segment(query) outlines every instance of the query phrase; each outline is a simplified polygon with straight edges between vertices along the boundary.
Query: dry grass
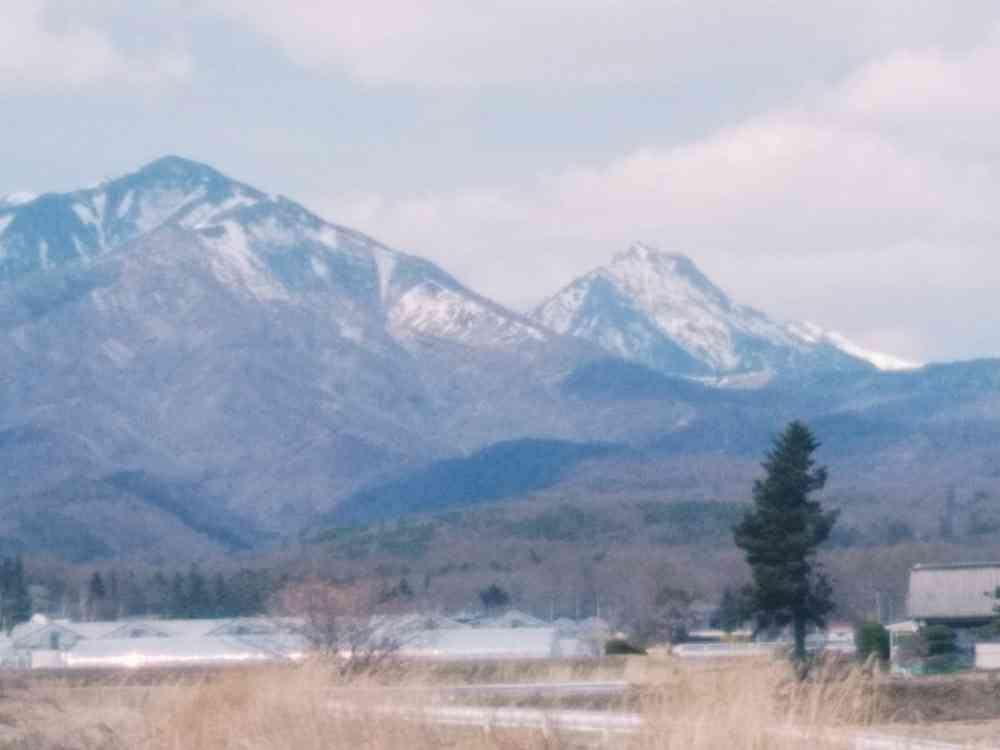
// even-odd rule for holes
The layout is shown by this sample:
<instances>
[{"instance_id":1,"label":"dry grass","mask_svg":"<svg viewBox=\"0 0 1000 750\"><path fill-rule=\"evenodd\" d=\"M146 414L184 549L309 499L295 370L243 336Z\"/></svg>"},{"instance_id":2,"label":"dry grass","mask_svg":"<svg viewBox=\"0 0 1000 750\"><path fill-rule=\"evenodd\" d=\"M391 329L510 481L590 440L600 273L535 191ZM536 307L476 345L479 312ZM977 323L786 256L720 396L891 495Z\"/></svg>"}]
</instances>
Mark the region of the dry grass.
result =
<instances>
[{"instance_id":1,"label":"dry grass","mask_svg":"<svg viewBox=\"0 0 1000 750\"><path fill-rule=\"evenodd\" d=\"M818 738L834 727L869 725L878 715L876 677L857 669L835 674L831 669L799 684L786 664L765 661L730 665L692 665L670 661L620 659L583 665L566 664L425 666L398 671L386 686L386 678L342 678L319 662L297 668L233 670L211 677L183 678L161 685L76 687L55 680L8 690L0 705L0 749L39 750L108 750L128 747L155 750L333 750L337 748L372 748L376 750L421 750L435 748L468 748L472 750L557 750L598 746L642 750L705 750L721 748L764 750L807 746L802 733ZM447 699L430 691L403 691L391 688L479 682L623 679L641 685L628 708L642 712L644 731L634 735L603 736L526 730L485 731L480 728L449 727L393 715L385 706L427 706ZM775 728L795 728L793 736L774 732Z\"/></svg>"}]
</instances>

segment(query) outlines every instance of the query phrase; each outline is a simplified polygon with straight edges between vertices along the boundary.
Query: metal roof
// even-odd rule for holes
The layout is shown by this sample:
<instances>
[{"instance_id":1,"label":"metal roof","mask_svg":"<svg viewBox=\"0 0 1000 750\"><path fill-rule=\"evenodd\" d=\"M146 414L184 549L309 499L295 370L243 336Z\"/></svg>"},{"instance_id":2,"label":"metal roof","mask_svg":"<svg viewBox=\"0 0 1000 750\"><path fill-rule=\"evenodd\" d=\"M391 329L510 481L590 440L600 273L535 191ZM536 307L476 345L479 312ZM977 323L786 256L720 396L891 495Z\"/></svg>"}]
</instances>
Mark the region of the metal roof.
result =
<instances>
[{"instance_id":1,"label":"metal roof","mask_svg":"<svg viewBox=\"0 0 1000 750\"><path fill-rule=\"evenodd\" d=\"M1000 567L1000 562L958 562L954 563L921 563L913 566L913 570L941 570L964 569L989 568L995 568Z\"/></svg>"},{"instance_id":2,"label":"metal roof","mask_svg":"<svg viewBox=\"0 0 1000 750\"><path fill-rule=\"evenodd\" d=\"M253 644L247 639L236 639L224 637L196 637L192 638L139 638L82 640L65 655L65 665L70 667L121 666L128 667L225 662L263 661L278 658L297 658L301 648L298 643L262 640Z\"/></svg>"},{"instance_id":3,"label":"metal roof","mask_svg":"<svg viewBox=\"0 0 1000 750\"><path fill-rule=\"evenodd\" d=\"M402 646L402 653L412 657L461 659L466 658L549 658L560 655L559 651L576 651L575 644L570 643L571 639L560 639L556 630L551 628L474 628L429 630L417 633Z\"/></svg>"},{"instance_id":4,"label":"metal roof","mask_svg":"<svg viewBox=\"0 0 1000 750\"><path fill-rule=\"evenodd\" d=\"M917 565L910 572L908 608L910 618L918 620L987 620L995 614L993 609L997 602L994 595L1000 585L1000 563L960 563L941 565Z\"/></svg>"}]
</instances>

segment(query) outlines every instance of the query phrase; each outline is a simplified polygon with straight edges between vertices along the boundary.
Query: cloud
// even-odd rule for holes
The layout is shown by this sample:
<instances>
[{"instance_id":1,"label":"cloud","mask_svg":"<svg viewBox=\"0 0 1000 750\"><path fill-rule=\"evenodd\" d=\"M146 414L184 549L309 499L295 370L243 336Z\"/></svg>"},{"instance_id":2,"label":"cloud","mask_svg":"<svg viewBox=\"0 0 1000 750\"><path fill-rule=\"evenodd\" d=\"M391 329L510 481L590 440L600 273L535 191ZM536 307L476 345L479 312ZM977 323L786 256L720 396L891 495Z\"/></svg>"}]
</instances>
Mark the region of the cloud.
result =
<instances>
[{"instance_id":1,"label":"cloud","mask_svg":"<svg viewBox=\"0 0 1000 750\"><path fill-rule=\"evenodd\" d=\"M1000 41L995 33L975 49L947 54L938 49L900 53L873 62L809 101L754 117L691 142L669 147L646 146L603 163L577 165L515 185L473 187L444 195L412 197L360 196L346 216L374 235L427 252L481 291L525 308L637 238L694 256L735 295L782 317L811 319L845 331L873 348L890 348L873 333L905 347L897 352L915 359L1000 353L1000 337L994 336L991 351L963 351L961 316L970 332L989 316L1000 268L995 249L1000 242L1000 161L991 159L999 142L988 126L996 117L991 85L1000 75ZM906 316L921 320L922 334L907 329Z\"/></svg>"},{"instance_id":2,"label":"cloud","mask_svg":"<svg viewBox=\"0 0 1000 750\"><path fill-rule=\"evenodd\" d=\"M560 0L490 3L461 0L373 0L352 4L291 0L279 11L267 0L209 0L209 7L253 29L297 63L311 69L339 71L366 82L478 87L486 84L570 86L675 81L730 75L738 78L774 75L783 78L810 70L821 76L847 62L874 56L899 46L900 40L919 45L932 39L960 45L976 38L991 10L990 2L968 0L960 15L939 2L845 0L824 4L785 0L762 3L734 3L727 0Z\"/></svg>"},{"instance_id":3,"label":"cloud","mask_svg":"<svg viewBox=\"0 0 1000 750\"><path fill-rule=\"evenodd\" d=\"M21 0L6 4L0 12L0 89L20 93L36 94L56 88L77 88L105 81L112 81L140 85L185 79L193 73L194 63L190 53L177 36L170 43L127 53L115 41L109 27L89 22L86 17L77 17L65 3L46 3L39 0Z\"/></svg>"},{"instance_id":4,"label":"cloud","mask_svg":"<svg viewBox=\"0 0 1000 750\"><path fill-rule=\"evenodd\" d=\"M1000 24L994 23L984 44L962 53L950 54L935 48L918 51L908 49L897 52L857 72L831 99L829 105L836 117L852 119L861 126L875 129L912 144L938 151L947 150L958 156L964 154L980 160L985 156L996 159L1000 154L1000 141L997 137L996 123L1000 115L1000 100L992 94L1000 67Z\"/></svg>"}]
</instances>

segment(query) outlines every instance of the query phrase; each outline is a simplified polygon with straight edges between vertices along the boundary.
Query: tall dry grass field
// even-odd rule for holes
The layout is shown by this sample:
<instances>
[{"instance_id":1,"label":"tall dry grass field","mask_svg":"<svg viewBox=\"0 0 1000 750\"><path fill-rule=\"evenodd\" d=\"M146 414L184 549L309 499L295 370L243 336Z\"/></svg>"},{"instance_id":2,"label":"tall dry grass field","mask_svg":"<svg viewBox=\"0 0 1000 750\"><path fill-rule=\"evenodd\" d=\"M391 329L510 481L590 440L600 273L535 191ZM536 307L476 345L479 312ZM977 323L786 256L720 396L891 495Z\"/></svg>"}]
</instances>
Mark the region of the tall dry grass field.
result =
<instances>
[{"instance_id":1,"label":"tall dry grass field","mask_svg":"<svg viewBox=\"0 0 1000 750\"><path fill-rule=\"evenodd\" d=\"M503 678L524 678L517 669L426 666L398 669L390 676L344 678L319 661L292 668L262 668L226 671L211 677L178 679L150 686L107 684L80 686L52 679L8 688L0 702L0 747L22 750L105 750L124 748L159 750L333 750L339 748L371 748L375 750L421 750L435 748L468 748L472 750L554 750L589 747L694 750L801 748L820 744L834 732L871 723L878 716L876 676L859 669L838 672L821 670L804 683L796 680L786 663L763 661L724 665L699 665L638 659L594 664L587 674L561 664L531 666L532 680L626 679L635 686L623 699L604 699L590 706L545 703L545 711L578 710L638 712L643 718L642 729L635 734L606 736L571 732L440 725L422 712L467 700L448 696L436 689L458 677L466 684Z\"/></svg>"}]
</instances>

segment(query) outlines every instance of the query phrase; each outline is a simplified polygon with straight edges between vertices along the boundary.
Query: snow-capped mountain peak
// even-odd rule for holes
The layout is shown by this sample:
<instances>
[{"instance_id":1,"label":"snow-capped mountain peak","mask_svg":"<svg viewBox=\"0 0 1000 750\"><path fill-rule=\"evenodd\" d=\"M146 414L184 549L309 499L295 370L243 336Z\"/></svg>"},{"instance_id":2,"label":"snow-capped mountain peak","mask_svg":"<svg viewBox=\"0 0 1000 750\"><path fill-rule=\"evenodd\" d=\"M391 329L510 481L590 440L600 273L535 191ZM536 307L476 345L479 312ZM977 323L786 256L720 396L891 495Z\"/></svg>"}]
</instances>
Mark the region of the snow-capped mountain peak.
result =
<instances>
[{"instance_id":1,"label":"snow-capped mountain peak","mask_svg":"<svg viewBox=\"0 0 1000 750\"><path fill-rule=\"evenodd\" d=\"M610 263L579 278L534 310L534 319L558 332L584 338L617 355L671 373L703 377L776 372L805 368L841 369L896 364L891 358L866 352L834 334L811 335L805 330L774 321L757 310L735 303L686 256L664 252L645 243L636 243L614 257Z\"/></svg>"},{"instance_id":2,"label":"snow-capped mountain peak","mask_svg":"<svg viewBox=\"0 0 1000 750\"><path fill-rule=\"evenodd\" d=\"M0 204L0 284L68 267L88 266L168 227L180 232L175 242L151 244L160 249L190 245L199 247L198 261L224 289L262 304L317 304L336 307L345 327L356 338L381 320L390 335L409 346L416 340L438 339L485 349L509 349L551 338L551 332L518 314L473 293L440 268L418 258L387 248L361 233L328 222L287 198L276 197L228 177L209 166L177 156L165 156L130 173L82 190L64 194L48 193L29 203Z\"/></svg>"}]
</instances>

